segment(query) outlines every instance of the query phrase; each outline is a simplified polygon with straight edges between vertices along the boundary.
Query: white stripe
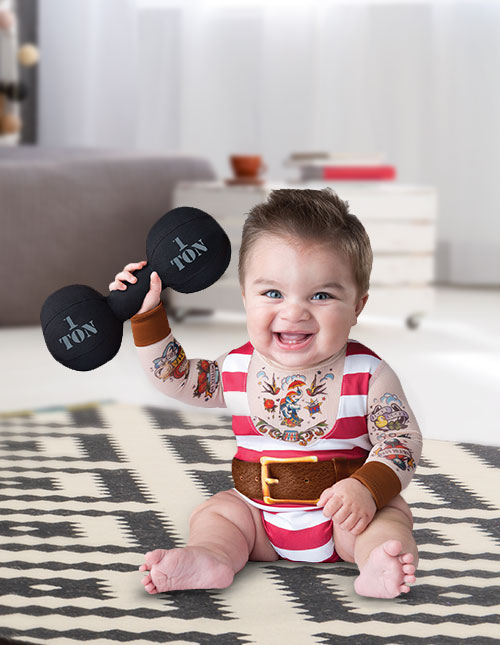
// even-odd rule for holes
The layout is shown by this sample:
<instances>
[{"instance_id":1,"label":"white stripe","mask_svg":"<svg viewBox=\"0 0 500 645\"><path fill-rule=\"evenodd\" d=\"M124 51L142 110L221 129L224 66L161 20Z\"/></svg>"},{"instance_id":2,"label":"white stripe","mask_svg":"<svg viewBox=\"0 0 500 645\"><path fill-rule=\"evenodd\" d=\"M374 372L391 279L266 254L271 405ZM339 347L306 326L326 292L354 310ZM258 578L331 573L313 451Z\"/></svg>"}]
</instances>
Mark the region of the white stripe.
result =
<instances>
[{"instance_id":1,"label":"white stripe","mask_svg":"<svg viewBox=\"0 0 500 645\"><path fill-rule=\"evenodd\" d=\"M269 512L263 511L264 519L269 523L279 528L293 531L315 527L331 520L323 515L323 508L317 510L308 512L298 511L284 515L278 512Z\"/></svg>"},{"instance_id":2,"label":"white stripe","mask_svg":"<svg viewBox=\"0 0 500 645\"><path fill-rule=\"evenodd\" d=\"M338 413L337 418L355 417L364 416L367 414L367 395L342 395L340 398Z\"/></svg>"},{"instance_id":3,"label":"white stripe","mask_svg":"<svg viewBox=\"0 0 500 645\"><path fill-rule=\"evenodd\" d=\"M225 404L232 415L241 416L250 416L251 412L249 406L247 392L225 391L223 393Z\"/></svg>"},{"instance_id":4,"label":"white stripe","mask_svg":"<svg viewBox=\"0 0 500 645\"><path fill-rule=\"evenodd\" d=\"M278 512L280 513L285 512L308 511L313 511L313 512L318 510L316 506L309 505L301 506L296 506L288 508L278 508L272 505L261 504L250 499L244 495L235 488L231 489L234 490L249 504L261 510L268 511L274 508L274 512Z\"/></svg>"},{"instance_id":5,"label":"white stripe","mask_svg":"<svg viewBox=\"0 0 500 645\"><path fill-rule=\"evenodd\" d=\"M283 557L294 561L303 562L309 562L318 563L328 558L333 554L334 548L333 541L330 539L325 545L313 549L295 550L278 548L274 544L273 547L278 554Z\"/></svg>"},{"instance_id":6,"label":"white stripe","mask_svg":"<svg viewBox=\"0 0 500 645\"><path fill-rule=\"evenodd\" d=\"M381 361L381 360L373 356L365 354L353 354L355 355L346 356L344 364L344 374L363 373L369 372L371 375L375 372Z\"/></svg>"},{"instance_id":7,"label":"white stripe","mask_svg":"<svg viewBox=\"0 0 500 645\"><path fill-rule=\"evenodd\" d=\"M251 359L252 354L239 354L228 354L222 365L222 371L233 372L242 372L247 373L249 364Z\"/></svg>"},{"instance_id":8,"label":"white stripe","mask_svg":"<svg viewBox=\"0 0 500 645\"><path fill-rule=\"evenodd\" d=\"M307 446L301 446L296 442L286 442L265 436L249 435L236 435L236 440L238 447L263 452L272 450L277 451L288 451L290 450L308 452L314 445L314 451L318 453L325 450L349 450L357 446L369 451L373 448L367 433L358 437L349 439L318 439L318 441Z\"/></svg>"}]
</instances>

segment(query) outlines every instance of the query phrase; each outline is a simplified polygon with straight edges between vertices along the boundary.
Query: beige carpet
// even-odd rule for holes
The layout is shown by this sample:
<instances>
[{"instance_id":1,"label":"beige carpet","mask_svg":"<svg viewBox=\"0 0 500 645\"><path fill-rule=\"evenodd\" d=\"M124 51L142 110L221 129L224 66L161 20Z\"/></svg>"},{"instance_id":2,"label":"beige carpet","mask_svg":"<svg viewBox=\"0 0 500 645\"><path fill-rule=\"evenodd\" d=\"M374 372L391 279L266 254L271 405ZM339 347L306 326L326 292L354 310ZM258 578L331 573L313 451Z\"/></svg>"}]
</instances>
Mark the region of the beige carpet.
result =
<instances>
[{"instance_id":1,"label":"beige carpet","mask_svg":"<svg viewBox=\"0 0 500 645\"><path fill-rule=\"evenodd\" d=\"M500 450L473 444L425 441L422 459L411 486L403 493L413 510L421 563L411 591L392 601L361 598L352 589L357 567L345 562L313 565L287 562L249 563L227 590L180 591L150 596L144 591L138 570L144 552L153 548L183 546L187 537L189 512L206 497L232 486L229 464L236 448L227 417L109 403L93 406L42 410L0 418L0 637L35 643L213 643L218 645L244 643L300 645L312 643L339 645L483 643L500 642Z\"/></svg>"}]
</instances>

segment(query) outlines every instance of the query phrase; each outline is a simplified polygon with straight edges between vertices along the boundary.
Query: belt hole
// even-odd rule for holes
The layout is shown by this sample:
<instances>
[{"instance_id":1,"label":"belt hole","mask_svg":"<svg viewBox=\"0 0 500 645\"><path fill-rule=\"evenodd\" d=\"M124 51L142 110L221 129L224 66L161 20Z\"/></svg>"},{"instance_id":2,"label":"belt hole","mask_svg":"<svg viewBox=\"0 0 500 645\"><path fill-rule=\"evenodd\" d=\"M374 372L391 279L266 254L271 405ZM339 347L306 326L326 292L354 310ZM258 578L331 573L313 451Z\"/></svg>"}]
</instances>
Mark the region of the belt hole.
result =
<instances>
[{"instance_id":1,"label":"belt hole","mask_svg":"<svg viewBox=\"0 0 500 645\"><path fill-rule=\"evenodd\" d=\"M260 477L257 477L256 475L255 480L256 481L258 481L256 482L260 481Z\"/></svg>"},{"instance_id":2,"label":"belt hole","mask_svg":"<svg viewBox=\"0 0 500 645\"><path fill-rule=\"evenodd\" d=\"M240 480L243 480L243 476L240 476Z\"/></svg>"},{"instance_id":3,"label":"belt hole","mask_svg":"<svg viewBox=\"0 0 500 645\"><path fill-rule=\"evenodd\" d=\"M308 483L311 481L308 479L303 480L306 482L304 483Z\"/></svg>"}]
</instances>

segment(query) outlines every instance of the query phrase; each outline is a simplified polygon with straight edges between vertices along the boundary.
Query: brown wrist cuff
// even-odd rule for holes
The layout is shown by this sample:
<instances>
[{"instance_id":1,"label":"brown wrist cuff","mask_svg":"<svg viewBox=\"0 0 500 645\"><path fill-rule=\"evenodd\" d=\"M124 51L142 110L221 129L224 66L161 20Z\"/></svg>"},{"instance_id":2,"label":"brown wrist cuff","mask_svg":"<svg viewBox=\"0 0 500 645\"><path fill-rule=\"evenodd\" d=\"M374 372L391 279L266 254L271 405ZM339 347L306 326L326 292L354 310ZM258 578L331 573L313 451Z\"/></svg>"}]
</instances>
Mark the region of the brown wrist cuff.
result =
<instances>
[{"instance_id":1,"label":"brown wrist cuff","mask_svg":"<svg viewBox=\"0 0 500 645\"><path fill-rule=\"evenodd\" d=\"M354 473L350 476L358 480L369 489L375 501L378 510L382 509L389 501L401 491L401 482L397 476L390 467L379 462L371 461L364 464Z\"/></svg>"},{"instance_id":2,"label":"brown wrist cuff","mask_svg":"<svg viewBox=\"0 0 500 645\"><path fill-rule=\"evenodd\" d=\"M151 345L162 340L168 336L171 332L167 316L162 301L158 306L150 311L134 315L131 319L131 325L135 346L142 347Z\"/></svg>"}]
</instances>

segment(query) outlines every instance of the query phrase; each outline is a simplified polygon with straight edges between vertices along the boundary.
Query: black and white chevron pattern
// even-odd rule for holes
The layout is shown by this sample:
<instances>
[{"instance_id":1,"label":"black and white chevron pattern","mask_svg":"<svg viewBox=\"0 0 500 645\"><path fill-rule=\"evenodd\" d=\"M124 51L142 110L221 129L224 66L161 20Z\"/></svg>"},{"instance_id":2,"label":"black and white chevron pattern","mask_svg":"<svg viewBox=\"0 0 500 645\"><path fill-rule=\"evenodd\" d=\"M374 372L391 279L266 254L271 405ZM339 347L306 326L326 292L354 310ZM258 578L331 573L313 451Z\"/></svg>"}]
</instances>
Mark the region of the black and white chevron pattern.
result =
<instances>
[{"instance_id":1,"label":"black and white chevron pattern","mask_svg":"<svg viewBox=\"0 0 500 645\"><path fill-rule=\"evenodd\" d=\"M353 591L357 566L346 562L314 565L280 561L272 563L248 563L229 589L182 591L150 596L144 590L138 570L146 550L182 546L187 540L189 514L194 507L214 493L231 487L230 464L235 448L229 417L110 403L98 405L47 410L0 417L0 637L33 643L138 643L269 644L396 645L500 642L500 449L471 444L424 440L423 456L412 483L403 494L412 507L415 520L414 532L420 553L417 581L409 593L392 600L363 599Z\"/></svg>"}]
</instances>

